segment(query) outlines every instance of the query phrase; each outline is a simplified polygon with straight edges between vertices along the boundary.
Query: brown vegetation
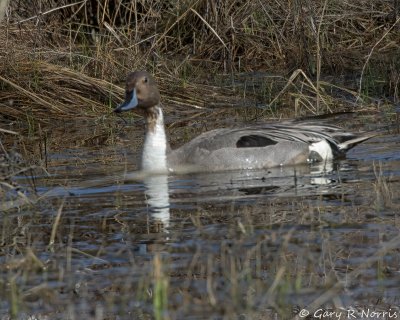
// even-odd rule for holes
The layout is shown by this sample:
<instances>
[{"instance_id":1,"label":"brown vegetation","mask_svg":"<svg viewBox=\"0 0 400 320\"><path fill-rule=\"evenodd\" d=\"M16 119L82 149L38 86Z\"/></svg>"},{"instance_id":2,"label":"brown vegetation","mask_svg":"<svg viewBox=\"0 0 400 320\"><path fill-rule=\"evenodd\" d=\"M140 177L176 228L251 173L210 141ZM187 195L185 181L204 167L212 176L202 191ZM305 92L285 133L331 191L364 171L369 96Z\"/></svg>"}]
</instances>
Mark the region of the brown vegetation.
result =
<instances>
[{"instance_id":1,"label":"brown vegetation","mask_svg":"<svg viewBox=\"0 0 400 320\"><path fill-rule=\"evenodd\" d=\"M331 110L339 102L331 100L330 95L340 83L342 94L353 97L378 96L398 100L400 78L399 45L400 15L397 1L288 1L265 2L257 0L245 1L232 0L214 1L201 0L193 1L108 1L104 0L72 1L37 0L33 1L12 1L8 12L1 26L0 39L0 83L2 90L0 96L0 117L4 119L24 119L28 114L43 122L56 118L97 115L109 112L123 92L119 87L128 71L135 69L146 69L158 76L167 104L199 107L206 106L238 106L238 97L252 98L265 106L271 103L287 103L287 97L300 99L300 104L315 112ZM257 84L252 89L233 81L243 72L263 72L261 79L250 76ZM285 86L288 76L297 75L292 78L280 99L274 99ZM320 110L319 102L327 107ZM281 75L279 81L272 75Z\"/></svg>"}]
</instances>

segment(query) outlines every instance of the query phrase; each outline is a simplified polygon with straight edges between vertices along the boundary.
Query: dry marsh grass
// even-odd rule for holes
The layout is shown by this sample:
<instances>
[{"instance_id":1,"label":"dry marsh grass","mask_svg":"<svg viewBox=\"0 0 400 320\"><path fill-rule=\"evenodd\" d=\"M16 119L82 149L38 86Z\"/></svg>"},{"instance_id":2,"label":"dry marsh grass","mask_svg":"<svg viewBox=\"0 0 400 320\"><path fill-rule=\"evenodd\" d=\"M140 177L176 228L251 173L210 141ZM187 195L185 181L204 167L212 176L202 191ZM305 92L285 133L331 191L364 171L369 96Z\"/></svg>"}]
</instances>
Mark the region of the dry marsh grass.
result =
<instances>
[{"instance_id":1,"label":"dry marsh grass","mask_svg":"<svg viewBox=\"0 0 400 320\"><path fill-rule=\"evenodd\" d=\"M123 94L120 86L127 72L134 69L147 69L157 76L167 104L185 110L208 107L228 107L253 104L288 106L291 111L296 108L315 113L334 111L342 102L332 88L339 85L341 93L352 99L378 96L394 101L399 100L400 67L398 57L400 50L398 40L400 22L398 1L381 0L372 2L361 0L351 2L341 1L276 1L267 4L257 0L247 1L227 0L216 2L204 0L190 1L128 1L112 2L104 0L90 1L71 1L37 0L10 2L1 25L0 42L2 49L0 53L1 117L7 121L25 119L27 114L42 122L57 118L91 117L107 114ZM234 84L235 74L256 71L265 72L257 94ZM341 77L350 75L350 81L325 81L327 76ZM275 75L281 75L284 80L275 85ZM227 81L220 80L224 73Z\"/></svg>"}]
</instances>

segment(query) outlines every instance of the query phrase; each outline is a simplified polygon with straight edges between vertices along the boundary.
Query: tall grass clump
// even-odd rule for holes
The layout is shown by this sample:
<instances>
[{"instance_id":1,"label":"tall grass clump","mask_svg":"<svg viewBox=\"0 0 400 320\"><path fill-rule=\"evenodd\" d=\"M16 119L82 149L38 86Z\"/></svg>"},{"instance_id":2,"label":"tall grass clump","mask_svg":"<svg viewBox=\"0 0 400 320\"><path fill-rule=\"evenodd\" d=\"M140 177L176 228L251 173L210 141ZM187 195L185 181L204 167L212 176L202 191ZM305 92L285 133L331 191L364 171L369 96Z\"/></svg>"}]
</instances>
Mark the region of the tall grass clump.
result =
<instances>
[{"instance_id":1,"label":"tall grass clump","mask_svg":"<svg viewBox=\"0 0 400 320\"><path fill-rule=\"evenodd\" d=\"M292 1L282 0L269 3L252 0L246 2L235 0L212 1L154 0L120 1L23 0L9 2L7 10L2 7L4 19L1 24L0 43L3 49L0 54L1 118L22 119L28 110L42 120L53 118L89 117L105 113L123 94L120 86L127 72L133 69L146 69L155 74L167 101L183 106L202 107L206 105L230 106L232 97L252 96L251 92L244 92L231 80L228 85L216 75L227 74L232 79L239 73L260 71L265 73L266 88L277 79L271 75L279 75L286 79L299 70L311 80L317 92L301 92L303 99L313 96L309 104L317 105L316 111L320 113L319 104L330 106L321 111L329 111L331 107L321 96L329 93L323 79L331 79L329 83L337 86L339 81L346 91L359 98L368 98L378 94L391 100L398 100L400 79L398 34L400 26L398 1L377 0L372 2L364 0L347 1ZM288 94L295 93L307 82L290 84ZM271 94L274 98L284 87L286 83L280 83ZM265 104L281 102L272 98Z\"/></svg>"}]
</instances>

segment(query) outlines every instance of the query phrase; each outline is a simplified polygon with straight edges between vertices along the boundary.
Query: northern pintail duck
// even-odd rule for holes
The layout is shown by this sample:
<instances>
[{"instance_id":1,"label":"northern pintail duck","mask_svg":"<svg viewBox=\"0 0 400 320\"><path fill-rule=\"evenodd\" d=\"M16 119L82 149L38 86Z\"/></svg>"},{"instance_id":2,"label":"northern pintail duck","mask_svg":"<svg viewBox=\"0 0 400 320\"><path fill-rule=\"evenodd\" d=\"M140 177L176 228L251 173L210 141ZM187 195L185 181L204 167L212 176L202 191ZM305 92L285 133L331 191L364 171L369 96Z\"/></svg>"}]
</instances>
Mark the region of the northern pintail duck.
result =
<instances>
[{"instance_id":1,"label":"northern pintail duck","mask_svg":"<svg viewBox=\"0 0 400 320\"><path fill-rule=\"evenodd\" d=\"M357 134L345 132L340 128L332 125L316 124L311 121L301 122L292 121L230 129L217 129L206 132L200 135L176 150L169 149L164 126L163 112L160 102L160 94L154 79L147 71L137 71L129 74L126 81L126 94L125 101L113 111L121 112L133 109L141 110L146 120L146 131L142 157L141 169L155 171L176 171L183 167L193 167L197 170L210 172L214 171L244 169L259 169L321 161L330 161L336 157L343 156L345 152L357 144L374 136L374 134Z\"/></svg>"}]
</instances>

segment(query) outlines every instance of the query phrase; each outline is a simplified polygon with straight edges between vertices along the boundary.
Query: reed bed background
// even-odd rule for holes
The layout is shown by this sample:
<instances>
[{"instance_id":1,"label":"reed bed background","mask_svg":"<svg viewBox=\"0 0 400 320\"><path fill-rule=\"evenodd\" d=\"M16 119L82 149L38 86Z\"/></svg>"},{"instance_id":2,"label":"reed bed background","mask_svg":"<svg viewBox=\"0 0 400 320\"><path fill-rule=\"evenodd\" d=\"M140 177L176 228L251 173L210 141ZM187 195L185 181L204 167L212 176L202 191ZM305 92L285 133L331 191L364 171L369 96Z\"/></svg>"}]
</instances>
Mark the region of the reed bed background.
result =
<instances>
[{"instance_id":1,"label":"reed bed background","mask_svg":"<svg viewBox=\"0 0 400 320\"><path fill-rule=\"evenodd\" d=\"M136 69L146 69L155 74L163 92L165 104L183 110L213 106L221 107L260 106L264 109L288 106L291 111L295 101L315 113L335 111L338 99L353 100L372 98L394 102L399 101L400 63L400 20L398 0L315 1L307 0L251 1L228 0L213 1L205 0L190 1L180 0L161 1L55 0L10 1L9 6L3 6L0 40L0 115L2 122L27 119L27 114L38 121L49 122L53 119L97 116L108 113L123 95L123 81L127 72ZM249 75L244 82L239 75ZM254 77L254 72L262 73L259 77ZM247 105L242 98L250 99ZM249 87L249 78L254 80Z\"/></svg>"}]
</instances>

